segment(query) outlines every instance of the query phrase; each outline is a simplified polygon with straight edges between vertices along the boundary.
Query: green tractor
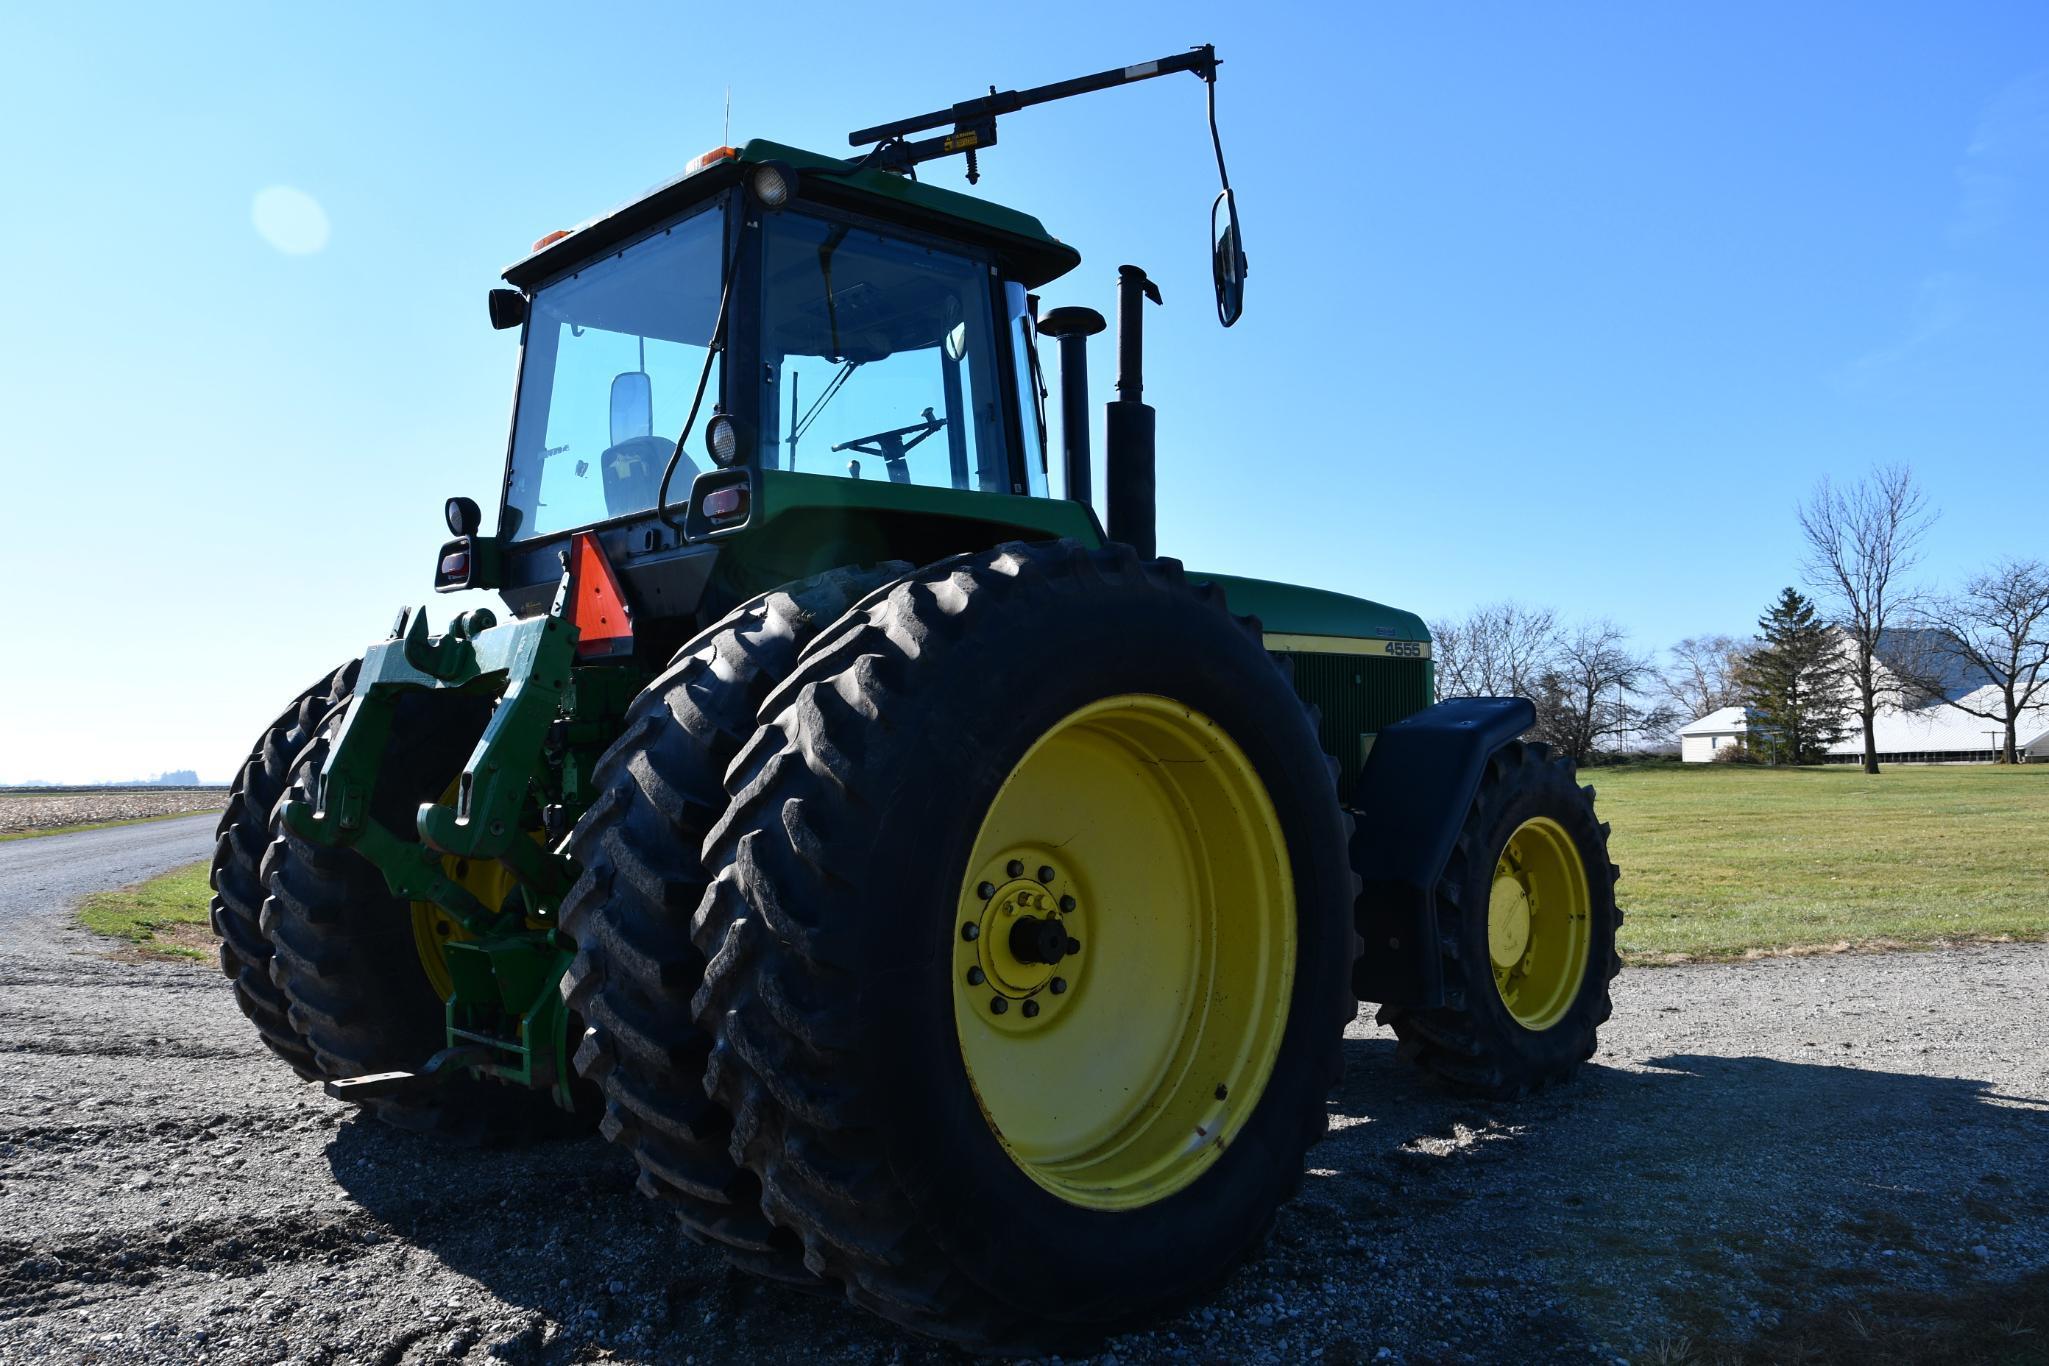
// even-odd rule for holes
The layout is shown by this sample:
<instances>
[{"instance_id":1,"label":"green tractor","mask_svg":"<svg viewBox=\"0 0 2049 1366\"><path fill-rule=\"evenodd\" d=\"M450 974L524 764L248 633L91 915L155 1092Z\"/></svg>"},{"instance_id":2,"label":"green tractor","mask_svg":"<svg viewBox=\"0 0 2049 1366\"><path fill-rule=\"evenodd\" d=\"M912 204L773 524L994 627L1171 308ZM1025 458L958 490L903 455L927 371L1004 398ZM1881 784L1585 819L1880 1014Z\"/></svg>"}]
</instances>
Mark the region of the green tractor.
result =
<instances>
[{"instance_id":1,"label":"green tractor","mask_svg":"<svg viewBox=\"0 0 2049 1366\"><path fill-rule=\"evenodd\" d=\"M1106 420L1107 530L1092 508L1085 346L1103 318L1035 297L1080 260L1033 217L917 180L919 163L990 147L998 113L1178 71L1216 81L1211 48L1052 86L998 94L855 135L851 160L758 141L699 156L681 177L573 231L543 238L490 295L493 323L522 331L516 402L495 528L469 499L450 499L435 588L496 590L507 611L467 610L434 635L423 608L302 696L261 736L235 786L213 864L213 924L241 1007L285 1064L391 1123L494 1145L595 1126L637 1160L641 1190L670 1204L689 1235L754 1273L831 1291L918 1332L998 1351L1057 1348L1145 1322L1217 1287L1295 1191L1343 1067L1342 1032L1369 1000L1415 1062L1457 1088L1501 1098L1564 1080L1594 1051L1619 959L1608 835L1567 763L1520 739L1535 715L1524 699L1433 700L1430 636L1415 614L1336 593L1189 570L1154 553L1153 414L1142 398L1142 315L1159 290L1134 266L1120 272L1118 393ZM1228 179L1211 215L1219 319L1237 319L1247 261ZM1050 496L1038 335L1061 350L1065 498Z\"/></svg>"}]
</instances>

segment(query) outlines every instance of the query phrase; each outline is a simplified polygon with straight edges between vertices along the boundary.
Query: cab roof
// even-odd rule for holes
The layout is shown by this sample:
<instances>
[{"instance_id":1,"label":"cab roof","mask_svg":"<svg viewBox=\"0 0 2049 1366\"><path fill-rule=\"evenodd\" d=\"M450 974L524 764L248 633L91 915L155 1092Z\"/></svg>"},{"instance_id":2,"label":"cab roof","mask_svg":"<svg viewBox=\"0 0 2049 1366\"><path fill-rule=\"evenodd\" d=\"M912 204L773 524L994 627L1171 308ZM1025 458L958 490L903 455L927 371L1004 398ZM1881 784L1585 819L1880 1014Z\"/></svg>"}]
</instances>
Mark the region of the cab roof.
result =
<instances>
[{"instance_id":1,"label":"cab roof","mask_svg":"<svg viewBox=\"0 0 2049 1366\"><path fill-rule=\"evenodd\" d=\"M1007 277L1033 289L1076 267L1080 253L1047 232L1038 218L998 204L888 172L868 170L844 174L854 163L759 138L736 148L721 148L696 159L683 174L572 229L503 270L505 281L527 290L738 182L750 165L779 160L799 171L799 201L850 209L908 227L993 250Z\"/></svg>"}]
</instances>

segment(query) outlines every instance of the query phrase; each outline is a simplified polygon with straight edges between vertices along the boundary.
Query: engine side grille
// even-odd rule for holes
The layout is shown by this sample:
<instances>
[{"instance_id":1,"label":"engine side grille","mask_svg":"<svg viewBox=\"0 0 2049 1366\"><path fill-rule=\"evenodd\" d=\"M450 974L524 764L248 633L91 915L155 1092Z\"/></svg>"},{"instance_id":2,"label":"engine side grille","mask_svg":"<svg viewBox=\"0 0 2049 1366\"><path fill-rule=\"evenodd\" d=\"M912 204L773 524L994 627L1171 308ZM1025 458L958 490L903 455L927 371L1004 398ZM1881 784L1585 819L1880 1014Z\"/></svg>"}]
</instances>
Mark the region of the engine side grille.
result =
<instances>
[{"instance_id":1,"label":"engine side grille","mask_svg":"<svg viewBox=\"0 0 2049 1366\"><path fill-rule=\"evenodd\" d=\"M1294 686L1298 695L1321 711L1320 738L1325 750L1340 762L1339 794L1347 804L1351 802L1372 738L1380 729L1430 706L1432 689L1431 664L1427 659L1405 659L1371 655L1281 650L1275 657L1292 662Z\"/></svg>"}]
</instances>

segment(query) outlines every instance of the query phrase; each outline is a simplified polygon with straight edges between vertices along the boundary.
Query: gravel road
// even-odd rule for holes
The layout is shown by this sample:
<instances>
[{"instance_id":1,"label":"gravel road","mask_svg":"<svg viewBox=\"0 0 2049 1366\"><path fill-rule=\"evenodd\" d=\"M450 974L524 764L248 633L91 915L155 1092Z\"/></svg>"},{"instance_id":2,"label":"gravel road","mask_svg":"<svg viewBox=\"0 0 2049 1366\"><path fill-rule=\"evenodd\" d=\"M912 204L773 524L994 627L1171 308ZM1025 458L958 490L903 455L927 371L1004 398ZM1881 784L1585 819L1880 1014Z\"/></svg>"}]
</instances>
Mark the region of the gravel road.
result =
<instances>
[{"instance_id":1,"label":"gravel road","mask_svg":"<svg viewBox=\"0 0 2049 1366\"><path fill-rule=\"evenodd\" d=\"M1216 1301L1154 1331L1108 1343L1102 1360L1603 1361L1666 1354L1681 1333L1739 1339L1826 1300L1904 1286L1954 1294L2049 1269L2049 945L2015 945L1914 954L1798 958L1625 973L1602 1055L1573 1087L1514 1106L1479 1106L1434 1092L1395 1059L1392 1039L1364 1018L1350 1030L1348 1077L1332 1102L1334 1132L1268 1245ZM0 1363L209 1361L952 1360L845 1307L747 1281L673 1235L662 1211L632 1194L629 1165L596 1139L512 1153L453 1153L358 1118L268 1059L236 1012L222 977L188 965L117 961L68 920L76 898L206 854L211 821L195 818L0 845Z\"/></svg>"}]
</instances>

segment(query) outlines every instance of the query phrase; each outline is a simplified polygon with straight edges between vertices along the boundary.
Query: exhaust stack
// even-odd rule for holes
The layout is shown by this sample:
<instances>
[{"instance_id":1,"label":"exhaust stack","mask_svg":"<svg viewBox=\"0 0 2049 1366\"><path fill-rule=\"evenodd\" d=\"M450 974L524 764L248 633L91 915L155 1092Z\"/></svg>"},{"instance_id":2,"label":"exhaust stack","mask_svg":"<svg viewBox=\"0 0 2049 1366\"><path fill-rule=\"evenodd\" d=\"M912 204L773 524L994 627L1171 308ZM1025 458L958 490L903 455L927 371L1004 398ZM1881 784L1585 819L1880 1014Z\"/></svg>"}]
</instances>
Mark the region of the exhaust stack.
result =
<instances>
[{"instance_id":1,"label":"exhaust stack","mask_svg":"<svg viewBox=\"0 0 2049 1366\"><path fill-rule=\"evenodd\" d=\"M1143 402L1143 308L1146 300L1161 305L1161 292L1140 267L1125 264L1119 268L1117 397L1106 405L1106 452L1108 531L1110 539L1132 545L1144 559L1156 557L1155 410Z\"/></svg>"}]
</instances>

